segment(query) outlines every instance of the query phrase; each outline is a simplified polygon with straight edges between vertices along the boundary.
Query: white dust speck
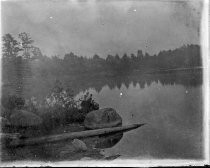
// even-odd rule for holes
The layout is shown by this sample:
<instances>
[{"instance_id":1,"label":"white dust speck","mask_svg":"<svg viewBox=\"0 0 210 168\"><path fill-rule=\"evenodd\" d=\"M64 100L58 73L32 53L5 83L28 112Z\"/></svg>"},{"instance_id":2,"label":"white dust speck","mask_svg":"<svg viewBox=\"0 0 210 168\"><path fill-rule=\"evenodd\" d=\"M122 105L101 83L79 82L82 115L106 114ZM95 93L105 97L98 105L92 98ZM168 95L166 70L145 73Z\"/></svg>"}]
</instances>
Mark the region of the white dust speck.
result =
<instances>
[{"instance_id":1,"label":"white dust speck","mask_svg":"<svg viewBox=\"0 0 210 168\"><path fill-rule=\"evenodd\" d=\"M187 95L188 91L188 90L185 91Z\"/></svg>"}]
</instances>

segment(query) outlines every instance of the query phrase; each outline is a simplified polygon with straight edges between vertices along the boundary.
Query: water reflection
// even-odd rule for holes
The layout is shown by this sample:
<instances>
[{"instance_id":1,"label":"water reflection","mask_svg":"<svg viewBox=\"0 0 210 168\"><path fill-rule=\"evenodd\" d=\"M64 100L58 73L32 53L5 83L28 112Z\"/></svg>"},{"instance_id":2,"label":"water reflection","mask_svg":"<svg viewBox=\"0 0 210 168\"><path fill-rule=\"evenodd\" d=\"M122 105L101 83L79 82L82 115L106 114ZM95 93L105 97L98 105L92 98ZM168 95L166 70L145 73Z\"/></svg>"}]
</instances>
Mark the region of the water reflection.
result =
<instances>
[{"instance_id":1,"label":"water reflection","mask_svg":"<svg viewBox=\"0 0 210 168\"><path fill-rule=\"evenodd\" d=\"M122 76L124 75L118 76L101 76L97 75L75 76L63 76L57 77L63 84L64 87L73 89L75 95L83 91L83 92L91 88L92 88L99 93L106 84L111 90L116 88L120 89L124 85L127 89L131 83L136 87L138 83L141 89L145 88L145 86L149 86L153 83L161 83L163 86L168 85L172 85L179 84L189 88L190 87L194 87L198 86L202 84L202 73L199 71L193 73L185 72L175 72L167 74L144 74L146 75L138 74L133 74ZM39 98L45 97L51 90L55 81L55 78L36 79L34 78L24 77L22 73L19 74L17 70L16 78L10 84L4 85L2 90L4 94L20 94L25 97L30 97L35 96Z\"/></svg>"},{"instance_id":2,"label":"water reflection","mask_svg":"<svg viewBox=\"0 0 210 168\"><path fill-rule=\"evenodd\" d=\"M128 88L125 84L120 88L111 89L107 86L103 87L99 93L92 89L87 90L94 95L94 99L99 103L101 108L108 107L114 108L120 115L122 117L123 125L127 125L137 123L147 123L147 126L124 133L123 137L114 147L105 149L106 155L114 155L119 154L125 157L166 158L198 159L202 158L202 91L202 86L188 87L181 85L163 85L159 82L153 82L149 85L151 86L145 85L144 89L140 89L140 84L137 84L135 88L131 83Z\"/></svg>"},{"instance_id":3,"label":"water reflection","mask_svg":"<svg viewBox=\"0 0 210 168\"><path fill-rule=\"evenodd\" d=\"M116 133L114 134L104 135L100 136L96 139L95 146L95 148L103 149L108 148L110 148L114 146L122 139L123 135L123 133Z\"/></svg>"},{"instance_id":4,"label":"water reflection","mask_svg":"<svg viewBox=\"0 0 210 168\"><path fill-rule=\"evenodd\" d=\"M102 88L107 85L111 90L116 88L119 89L124 85L128 90L129 85L132 83L135 88L139 83L140 88L144 90L145 86L149 86L153 83L161 83L163 86L168 85L177 85L179 84L189 88L198 86L202 84L202 75L200 72L194 73L183 73L176 72L178 73L162 74L146 75L132 74L129 76L103 77L101 76L89 78L83 77L77 77L77 78L74 83L70 80L63 80L66 85L66 87L70 87L75 89L74 90L76 94L82 91L89 90L87 89L93 88L97 93L101 92Z\"/></svg>"}]
</instances>

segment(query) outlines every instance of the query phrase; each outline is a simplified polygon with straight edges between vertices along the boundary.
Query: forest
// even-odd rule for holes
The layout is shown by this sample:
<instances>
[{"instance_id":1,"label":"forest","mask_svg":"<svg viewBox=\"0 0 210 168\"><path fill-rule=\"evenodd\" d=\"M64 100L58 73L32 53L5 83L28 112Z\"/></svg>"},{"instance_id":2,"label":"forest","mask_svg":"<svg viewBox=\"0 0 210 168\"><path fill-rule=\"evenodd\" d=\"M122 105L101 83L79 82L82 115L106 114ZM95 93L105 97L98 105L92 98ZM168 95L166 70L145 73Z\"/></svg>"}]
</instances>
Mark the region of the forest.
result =
<instances>
[{"instance_id":1,"label":"forest","mask_svg":"<svg viewBox=\"0 0 210 168\"><path fill-rule=\"evenodd\" d=\"M62 76L69 75L73 76L84 75L103 75L107 76L124 75L129 74L133 72L145 73L162 70L182 68L186 68L201 67L202 63L200 52L200 45L191 44L183 45L182 47L172 50L162 50L157 54L153 55L149 55L146 51L144 54L140 48L135 54L135 52L129 55L125 53L121 56L116 53L116 55L109 55L105 58L100 57L100 55L96 54L89 58L84 56L79 56L73 53L74 52L66 53L63 57L59 56L47 56L42 54L41 50L37 47L33 45L33 40L28 33L23 32L19 34L17 40L10 34L5 34L3 37L3 81L7 82L7 80L18 72L18 68L21 69L21 74L25 73L28 74L32 73L36 76L43 77L45 78L50 76L59 77L61 74Z\"/></svg>"}]
</instances>

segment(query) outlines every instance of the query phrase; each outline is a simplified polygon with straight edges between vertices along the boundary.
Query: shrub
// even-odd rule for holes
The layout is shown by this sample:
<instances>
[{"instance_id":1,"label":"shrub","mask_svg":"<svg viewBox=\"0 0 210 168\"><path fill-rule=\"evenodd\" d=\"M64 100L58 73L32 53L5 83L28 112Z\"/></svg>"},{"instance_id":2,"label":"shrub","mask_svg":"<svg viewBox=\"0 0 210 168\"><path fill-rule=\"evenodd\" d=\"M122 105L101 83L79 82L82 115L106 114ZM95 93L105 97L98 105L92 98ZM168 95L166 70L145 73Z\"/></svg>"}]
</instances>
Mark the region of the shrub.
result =
<instances>
[{"instance_id":1,"label":"shrub","mask_svg":"<svg viewBox=\"0 0 210 168\"><path fill-rule=\"evenodd\" d=\"M25 107L24 105L25 110L29 111L38 115L39 115L38 109L40 105L38 103L37 99L35 97L31 97L31 98L26 100L25 103Z\"/></svg>"},{"instance_id":2,"label":"shrub","mask_svg":"<svg viewBox=\"0 0 210 168\"><path fill-rule=\"evenodd\" d=\"M25 101L22 97L19 97L15 95L8 95L6 96L2 96L1 102L4 108L11 110L15 109L16 108L20 109L24 107Z\"/></svg>"},{"instance_id":3,"label":"shrub","mask_svg":"<svg viewBox=\"0 0 210 168\"><path fill-rule=\"evenodd\" d=\"M82 123L84 120L87 113L93 110L95 110L99 109L99 105L92 99L92 94L89 94L89 92L85 93L83 97L78 100L74 99L73 91L70 89L63 89L61 82L57 81L56 82L54 88L53 88L51 93L42 100L37 100L34 96L29 99L24 100L23 98L13 95L2 98L2 104L5 108L9 109L9 112L4 110L6 114L10 115L12 111L14 111L15 108L19 109L23 109L29 112L35 113L41 117L43 121L43 123L41 127L41 131L46 133L50 133L50 130L53 130L53 128L64 125L70 123Z\"/></svg>"},{"instance_id":4,"label":"shrub","mask_svg":"<svg viewBox=\"0 0 210 168\"><path fill-rule=\"evenodd\" d=\"M66 116L67 122L73 122L82 123L83 122L85 118L85 114L81 112L82 111L77 108L73 108L70 110L68 110Z\"/></svg>"},{"instance_id":5,"label":"shrub","mask_svg":"<svg viewBox=\"0 0 210 168\"><path fill-rule=\"evenodd\" d=\"M81 104L81 109L83 113L87 113L93 110L98 110L99 108L99 104L95 102L92 98L92 93L91 95L88 91L81 100L80 98Z\"/></svg>"},{"instance_id":6,"label":"shrub","mask_svg":"<svg viewBox=\"0 0 210 168\"><path fill-rule=\"evenodd\" d=\"M53 129L53 128L64 125L65 123L66 125L66 114L65 109L60 106L53 106L55 107L44 108L40 109L40 116L43 120L43 128L47 130Z\"/></svg>"}]
</instances>

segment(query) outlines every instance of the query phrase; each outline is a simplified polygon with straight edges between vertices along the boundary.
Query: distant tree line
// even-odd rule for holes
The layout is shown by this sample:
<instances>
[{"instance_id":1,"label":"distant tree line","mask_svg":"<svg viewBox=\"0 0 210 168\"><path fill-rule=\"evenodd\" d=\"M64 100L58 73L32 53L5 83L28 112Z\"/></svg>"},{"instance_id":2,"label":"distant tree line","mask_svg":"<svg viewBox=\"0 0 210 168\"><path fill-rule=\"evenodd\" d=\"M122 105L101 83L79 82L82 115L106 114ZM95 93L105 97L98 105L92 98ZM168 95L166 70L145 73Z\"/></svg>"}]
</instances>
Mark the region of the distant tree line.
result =
<instances>
[{"instance_id":1,"label":"distant tree line","mask_svg":"<svg viewBox=\"0 0 210 168\"><path fill-rule=\"evenodd\" d=\"M18 41L10 34L3 35L3 67L5 70L11 68L17 67L21 61L21 67L28 67L28 69L33 68L34 64L35 64L36 69L31 71L43 77L51 76L68 75L100 74L111 75L124 74L136 71L143 73L153 70L171 69L180 68L185 68L201 66L202 64L200 53L200 46L191 44L192 45L185 45L179 48L173 50L161 51L156 55L151 55L146 52L145 54L140 50L137 51L137 53L133 53L129 55L126 52L123 56L115 55L109 55L105 58L101 58L99 55L95 54L93 57L89 58L83 56L79 56L71 52L64 55L64 58L60 58L57 56L48 57L43 55L38 47L33 46L33 41L27 33L23 32L18 35Z\"/></svg>"},{"instance_id":2,"label":"distant tree line","mask_svg":"<svg viewBox=\"0 0 210 168\"><path fill-rule=\"evenodd\" d=\"M79 70L95 72L101 72L105 71L113 73L123 73L130 72L134 70L139 70L140 72L144 72L155 69L158 70L162 69L166 69L183 68L201 66L200 47L197 45L185 45L180 48L173 50L164 51L160 51L158 55L152 55L152 56L147 53L143 54L142 50L138 50L136 54L131 54L129 57L126 53L121 57L117 54L114 56L109 54L105 60L97 55L94 55L93 58L86 59L86 58L77 56L73 53L67 54L64 57L64 67L70 71L79 71Z\"/></svg>"},{"instance_id":3,"label":"distant tree line","mask_svg":"<svg viewBox=\"0 0 210 168\"><path fill-rule=\"evenodd\" d=\"M89 58L77 55L72 52L65 54L63 58L56 56L49 57L42 54L41 50L38 47L34 46L34 42L30 35L25 32L21 33L15 38L10 34L5 34L2 39L3 48L2 49L2 80L3 88L2 90L6 95L8 91L20 95L25 95L27 93L31 95L38 94L43 94L48 92L46 88L51 88L56 78L63 81L65 86L70 86L76 92L80 90L84 84L84 90L88 86L96 88L98 91L106 82L110 87L114 86L114 82L110 83L110 77L114 77L115 81L117 77L123 77L123 81L128 77L130 78L132 74L138 75L161 70L181 68L192 68L202 66L202 62L200 52L200 45L185 45L174 50L161 51L156 55L150 55L139 50L135 53L130 55L126 54L119 56L118 54L114 55L108 55L105 59L96 54L93 57ZM29 86L32 86L39 89L33 89ZM151 82L147 79L147 83ZM120 82L116 84L120 86ZM140 82L142 86L144 82ZM127 87L128 82L126 84Z\"/></svg>"}]
</instances>

